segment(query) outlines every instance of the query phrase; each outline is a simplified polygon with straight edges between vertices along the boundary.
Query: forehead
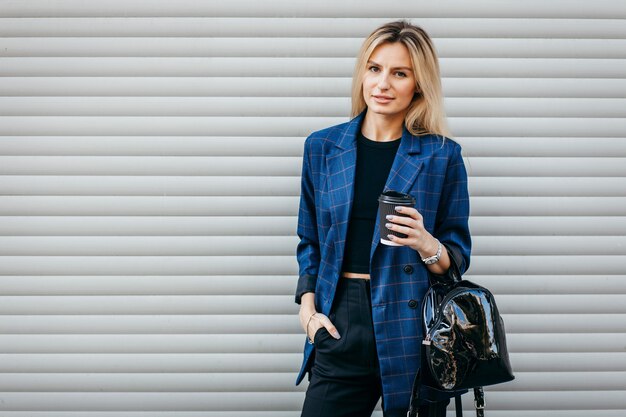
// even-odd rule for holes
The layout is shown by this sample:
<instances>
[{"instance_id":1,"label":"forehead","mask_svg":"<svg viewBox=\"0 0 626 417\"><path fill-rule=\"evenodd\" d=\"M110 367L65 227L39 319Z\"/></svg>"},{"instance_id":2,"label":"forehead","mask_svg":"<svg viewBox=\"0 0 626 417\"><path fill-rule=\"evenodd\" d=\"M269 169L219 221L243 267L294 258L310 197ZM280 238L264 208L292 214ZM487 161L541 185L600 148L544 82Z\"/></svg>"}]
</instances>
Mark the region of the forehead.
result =
<instances>
[{"instance_id":1,"label":"forehead","mask_svg":"<svg viewBox=\"0 0 626 417\"><path fill-rule=\"evenodd\" d=\"M376 47L370 56L368 61L373 61L381 65L388 66L393 68L398 67L405 67L412 68L409 52L405 45L400 42L391 43L387 42Z\"/></svg>"}]
</instances>

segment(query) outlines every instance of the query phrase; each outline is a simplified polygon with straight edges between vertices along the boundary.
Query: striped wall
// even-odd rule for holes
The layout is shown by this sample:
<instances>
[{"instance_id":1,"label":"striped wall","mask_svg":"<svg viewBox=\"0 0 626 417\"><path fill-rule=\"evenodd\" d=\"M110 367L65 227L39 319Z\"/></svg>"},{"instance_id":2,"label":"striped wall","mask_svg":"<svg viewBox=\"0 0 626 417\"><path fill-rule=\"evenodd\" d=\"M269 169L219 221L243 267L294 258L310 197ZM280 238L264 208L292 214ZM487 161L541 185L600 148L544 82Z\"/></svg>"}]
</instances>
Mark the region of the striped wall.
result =
<instances>
[{"instance_id":1,"label":"striped wall","mask_svg":"<svg viewBox=\"0 0 626 417\"><path fill-rule=\"evenodd\" d=\"M516 381L485 389L489 417L623 417L626 413L626 5L620 0L578 1L355 1L121 1L0 1L0 417L298 417L308 382L293 386L301 362L304 337L293 298L298 272L295 250L303 139L313 130L349 120L351 70L362 39L381 23L404 17L425 28L433 38L440 55L446 107L454 136L463 147L470 184L474 253L468 278L493 290L506 323ZM464 397L465 413L473 414L470 395ZM380 401L373 416L382 417Z\"/></svg>"}]
</instances>

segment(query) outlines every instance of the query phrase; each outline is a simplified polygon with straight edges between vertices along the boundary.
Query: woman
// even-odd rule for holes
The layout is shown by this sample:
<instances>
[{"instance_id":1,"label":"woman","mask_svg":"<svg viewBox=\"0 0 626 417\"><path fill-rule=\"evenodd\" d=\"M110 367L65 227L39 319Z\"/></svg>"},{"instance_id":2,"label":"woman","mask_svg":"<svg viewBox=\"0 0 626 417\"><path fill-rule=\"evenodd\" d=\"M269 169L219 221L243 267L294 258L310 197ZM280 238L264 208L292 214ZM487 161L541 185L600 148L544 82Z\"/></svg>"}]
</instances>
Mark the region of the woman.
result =
<instances>
[{"instance_id":1,"label":"woman","mask_svg":"<svg viewBox=\"0 0 626 417\"><path fill-rule=\"evenodd\" d=\"M431 39L422 29L403 20L379 26L364 42L357 57L352 86L352 120L314 132L305 140L298 225L299 243L297 249L300 276L295 301L300 305L300 321L306 334L303 363L295 385L309 372L309 381L301 417L370 416L381 395L384 417L405 416L409 405L412 384L420 364L420 343L423 338L420 303L429 285L429 275L448 280L451 274L462 274L469 268L471 241L468 225L469 205L466 173L459 144L447 136L438 61ZM415 207L397 207L398 214L384 219L387 228L407 237L380 236L377 197L389 189L415 197ZM430 402L420 408L420 416L444 416L449 400ZM381 237L391 243L381 244Z\"/></svg>"}]
</instances>

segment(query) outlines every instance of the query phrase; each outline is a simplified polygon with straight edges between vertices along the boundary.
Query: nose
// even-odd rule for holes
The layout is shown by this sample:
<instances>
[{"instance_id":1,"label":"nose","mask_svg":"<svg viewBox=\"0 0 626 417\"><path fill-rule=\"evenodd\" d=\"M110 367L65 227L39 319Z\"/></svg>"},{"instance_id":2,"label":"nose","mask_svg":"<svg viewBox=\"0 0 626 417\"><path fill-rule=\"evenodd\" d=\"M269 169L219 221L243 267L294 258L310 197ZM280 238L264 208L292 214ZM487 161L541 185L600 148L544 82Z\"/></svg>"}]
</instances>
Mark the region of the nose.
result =
<instances>
[{"instance_id":1,"label":"nose","mask_svg":"<svg viewBox=\"0 0 626 417\"><path fill-rule=\"evenodd\" d=\"M381 72L380 75L378 83L378 87L382 90L390 88L389 87L389 83L387 79L388 78L388 74L385 72Z\"/></svg>"}]
</instances>

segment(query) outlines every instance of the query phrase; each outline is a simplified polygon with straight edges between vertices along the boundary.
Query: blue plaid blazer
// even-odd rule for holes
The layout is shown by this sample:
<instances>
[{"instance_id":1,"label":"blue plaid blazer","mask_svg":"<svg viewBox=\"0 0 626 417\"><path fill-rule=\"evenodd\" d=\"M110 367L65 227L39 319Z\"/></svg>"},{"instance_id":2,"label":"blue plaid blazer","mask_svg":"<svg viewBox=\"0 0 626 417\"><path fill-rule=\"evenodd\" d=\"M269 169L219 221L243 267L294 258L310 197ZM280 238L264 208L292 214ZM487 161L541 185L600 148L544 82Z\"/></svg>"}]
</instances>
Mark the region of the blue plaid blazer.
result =
<instances>
[{"instance_id":1,"label":"blue plaid blazer","mask_svg":"<svg viewBox=\"0 0 626 417\"><path fill-rule=\"evenodd\" d=\"M304 142L300 201L297 232L300 239L296 252L299 269L298 288L315 288L315 309L329 316L340 274L349 218L352 205L354 175L356 163L356 136L368 108L350 121L313 132ZM423 335L421 320L421 303L429 284L429 272L416 251L407 246L391 247L380 243L379 222L377 218L370 251L370 269L373 324L383 389L383 405L385 410L408 409L413 380L420 365L420 346ZM425 228L446 246L455 264L456 273L463 274L470 265L471 239L468 226L469 202L466 171L461 154L461 146L452 139L434 135L414 136L403 126L402 138L384 188L411 194L416 200L416 209L423 215ZM295 383L299 385L306 372L310 372L316 347L308 342L305 335L303 362ZM296 303L301 303L297 292Z\"/></svg>"}]
</instances>

